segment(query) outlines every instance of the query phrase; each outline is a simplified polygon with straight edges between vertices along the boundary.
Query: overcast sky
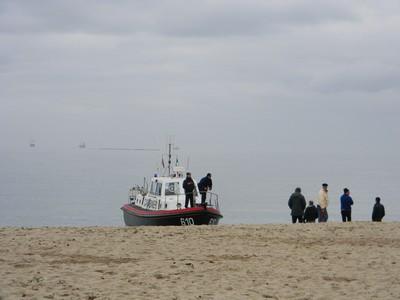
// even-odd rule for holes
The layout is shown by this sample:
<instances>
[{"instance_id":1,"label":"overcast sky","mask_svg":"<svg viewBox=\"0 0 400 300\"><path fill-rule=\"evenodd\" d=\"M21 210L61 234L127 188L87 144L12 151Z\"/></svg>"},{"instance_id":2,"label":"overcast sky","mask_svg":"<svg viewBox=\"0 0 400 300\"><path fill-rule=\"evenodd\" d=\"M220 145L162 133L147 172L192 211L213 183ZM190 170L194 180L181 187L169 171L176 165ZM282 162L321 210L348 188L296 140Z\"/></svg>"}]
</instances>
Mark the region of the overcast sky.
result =
<instances>
[{"instance_id":1,"label":"overcast sky","mask_svg":"<svg viewBox=\"0 0 400 300\"><path fill-rule=\"evenodd\" d=\"M400 99L400 1L277 1L217 1L71 1L44 0L38 1L0 0L0 134L4 150L25 146L32 137L41 145L75 145L84 140L90 146L158 147L172 133L183 147L206 151L213 149L239 149L318 152L323 151L387 151L395 153L400 150Z\"/></svg>"}]
</instances>

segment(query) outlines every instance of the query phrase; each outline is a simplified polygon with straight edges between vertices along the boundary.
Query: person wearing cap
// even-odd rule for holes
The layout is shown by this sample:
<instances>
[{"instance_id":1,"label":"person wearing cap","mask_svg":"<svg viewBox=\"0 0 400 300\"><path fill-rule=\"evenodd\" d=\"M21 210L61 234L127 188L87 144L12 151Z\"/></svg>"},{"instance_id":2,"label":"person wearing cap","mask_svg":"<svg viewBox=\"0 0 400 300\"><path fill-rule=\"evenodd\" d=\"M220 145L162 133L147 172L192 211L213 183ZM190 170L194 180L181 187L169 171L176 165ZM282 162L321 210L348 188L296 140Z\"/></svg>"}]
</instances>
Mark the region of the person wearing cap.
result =
<instances>
[{"instance_id":1,"label":"person wearing cap","mask_svg":"<svg viewBox=\"0 0 400 300\"><path fill-rule=\"evenodd\" d=\"M375 202L376 200L376 202L373 208L372 219L372 221L377 222L381 222L383 218L385 215L385 210L384 206L379 202L381 201L380 197L376 197Z\"/></svg>"},{"instance_id":2,"label":"person wearing cap","mask_svg":"<svg viewBox=\"0 0 400 300\"><path fill-rule=\"evenodd\" d=\"M341 197L340 199L341 203L341 209L342 221L345 222L351 222L351 217L352 207L350 207L354 204L351 195L350 197L350 192L348 188L344 188L344 193Z\"/></svg>"},{"instance_id":3,"label":"person wearing cap","mask_svg":"<svg viewBox=\"0 0 400 300\"><path fill-rule=\"evenodd\" d=\"M304 216L304 222L307 223L315 223L315 221L318 217L318 213L317 209L314 204L314 202L310 200L309 202L309 206L305 209Z\"/></svg>"},{"instance_id":4,"label":"person wearing cap","mask_svg":"<svg viewBox=\"0 0 400 300\"><path fill-rule=\"evenodd\" d=\"M201 204L204 205L205 205L206 199L206 195L207 191L212 189L212 184L211 173L209 173L205 176L207 177L202 178L198 184L199 191L201 196Z\"/></svg>"},{"instance_id":5,"label":"person wearing cap","mask_svg":"<svg viewBox=\"0 0 400 300\"><path fill-rule=\"evenodd\" d=\"M318 213L318 222L327 222L328 218L328 213L327 209L328 205L328 184L323 182L322 187L320 191L319 190L317 207Z\"/></svg>"},{"instance_id":6,"label":"person wearing cap","mask_svg":"<svg viewBox=\"0 0 400 300\"><path fill-rule=\"evenodd\" d=\"M188 172L184 181L183 182L183 188L185 192L185 208L188 208L188 204L190 203L190 207L194 207L194 198L195 184L191 176L191 173Z\"/></svg>"},{"instance_id":7,"label":"person wearing cap","mask_svg":"<svg viewBox=\"0 0 400 300\"><path fill-rule=\"evenodd\" d=\"M306 206L306 202L304 197L301 193L301 188L297 187L299 188L296 188L294 193L290 196L288 203L289 208L291 209L292 223L294 224L298 220L299 223L303 223L303 216L304 210Z\"/></svg>"}]
</instances>

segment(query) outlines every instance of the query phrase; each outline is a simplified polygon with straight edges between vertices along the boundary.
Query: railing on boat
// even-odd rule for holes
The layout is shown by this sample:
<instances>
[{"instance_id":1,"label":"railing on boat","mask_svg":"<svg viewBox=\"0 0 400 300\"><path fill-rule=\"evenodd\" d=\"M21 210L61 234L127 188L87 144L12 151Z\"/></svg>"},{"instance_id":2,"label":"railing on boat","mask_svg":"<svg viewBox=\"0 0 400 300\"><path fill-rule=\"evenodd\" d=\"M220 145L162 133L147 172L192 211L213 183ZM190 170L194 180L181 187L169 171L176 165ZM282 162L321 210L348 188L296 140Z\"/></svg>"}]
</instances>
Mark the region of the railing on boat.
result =
<instances>
[{"instance_id":1,"label":"railing on boat","mask_svg":"<svg viewBox=\"0 0 400 300\"><path fill-rule=\"evenodd\" d=\"M212 207L218 209L219 209L219 204L218 195L212 192L206 191L206 198L205 202L207 207ZM136 196L140 194L143 196L147 193L146 189L137 185L130 189L129 193L129 197L130 203L135 203L136 201ZM185 201L185 193L181 193L183 194L175 194L176 198L177 208L182 208L182 203L181 205L182 200ZM157 205L156 203L157 208L155 207L153 208L158 209L156 208L161 209L161 199L159 199ZM201 199L201 193L199 196L197 192L194 192L194 198ZM165 201L167 197L171 197L173 195L167 195L169 196L165 196L164 195Z\"/></svg>"},{"instance_id":2,"label":"railing on boat","mask_svg":"<svg viewBox=\"0 0 400 300\"><path fill-rule=\"evenodd\" d=\"M219 209L219 207L218 194L216 194L212 192L206 191L206 198L205 203L207 207L212 207L218 209ZM184 196L187 194L193 194L193 192L191 193L176 194L177 198L177 208L181 208L179 206L181 205L179 201L179 196ZM196 197L199 199L201 199L201 192L199 196L197 192L194 192L194 197L196 201Z\"/></svg>"},{"instance_id":3,"label":"railing on boat","mask_svg":"<svg viewBox=\"0 0 400 300\"><path fill-rule=\"evenodd\" d=\"M134 201L135 200L137 195L140 194L144 196L146 193L147 195L147 189L138 185L134 185L129 191L129 196L130 202Z\"/></svg>"},{"instance_id":4,"label":"railing on boat","mask_svg":"<svg viewBox=\"0 0 400 300\"><path fill-rule=\"evenodd\" d=\"M219 209L219 205L218 194L216 194L212 192L207 191L206 194L206 202L208 206L215 207L217 209ZM208 200L207 198L208 196Z\"/></svg>"}]
</instances>

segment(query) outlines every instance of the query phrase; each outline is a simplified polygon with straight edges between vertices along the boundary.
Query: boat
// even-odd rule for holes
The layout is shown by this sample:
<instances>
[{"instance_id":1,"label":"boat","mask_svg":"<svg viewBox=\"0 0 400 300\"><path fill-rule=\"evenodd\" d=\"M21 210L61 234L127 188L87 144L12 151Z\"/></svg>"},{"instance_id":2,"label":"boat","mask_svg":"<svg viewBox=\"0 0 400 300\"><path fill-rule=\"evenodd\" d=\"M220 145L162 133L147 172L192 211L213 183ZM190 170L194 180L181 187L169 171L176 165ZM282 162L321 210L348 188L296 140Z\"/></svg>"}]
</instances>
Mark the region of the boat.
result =
<instances>
[{"instance_id":1,"label":"boat","mask_svg":"<svg viewBox=\"0 0 400 300\"><path fill-rule=\"evenodd\" d=\"M142 186L136 185L129 190L129 202L121 207L123 214L124 221L127 226L179 226L202 225L217 225L223 216L220 211L219 204L218 195L209 191L206 192L206 199L205 203L201 203L199 191L195 179L194 202L194 207L185 208L185 193L183 189L183 184L185 172L184 168L180 166L171 167L171 153L170 151L168 163L168 173L163 176L154 175L150 180L150 184L146 184L146 179ZM170 144L169 149L172 149Z\"/></svg>"},{"instance_id":2,"label":"boat","mask_svg":"<svg viewBox=\"0 0 400 300\"><path fill-rule=\"evenodd\" d=\"M85 142L81 142L83 143L80 143L78 147L81 149L85 149L86 147L86 146Z\"/></svg>"},{"instance_id":3,"label":"boat","mask_svg":"<svg viewBox=\"0 0 400 300\"><path fill-rule=\"evenodd\" d=\"M29 145L31 148L35 147L36 145L34 140L30 140Z\"/></svg>"}]
</instances>

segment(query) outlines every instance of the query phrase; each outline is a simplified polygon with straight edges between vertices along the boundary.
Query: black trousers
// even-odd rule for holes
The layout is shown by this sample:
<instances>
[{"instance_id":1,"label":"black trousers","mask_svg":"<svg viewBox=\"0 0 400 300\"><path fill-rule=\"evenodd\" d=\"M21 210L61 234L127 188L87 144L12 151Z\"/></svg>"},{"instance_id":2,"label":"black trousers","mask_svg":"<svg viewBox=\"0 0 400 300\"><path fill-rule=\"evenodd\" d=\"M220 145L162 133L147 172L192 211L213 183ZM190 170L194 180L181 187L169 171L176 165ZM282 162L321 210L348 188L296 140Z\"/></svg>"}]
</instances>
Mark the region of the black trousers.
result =
<instances>
[{"instance_id":1,"label":"black trousers","mask_svg":"<svg viewBox=\"0 0 400 300\"><path fill-rule=\"evenodd\" d=\"M341 210L342 220L344 222L351 222L351 210Z\"/></svg>"},{"instance_id":2,"label":"black trousers","mask_svg":"<svg viewBox=\"0 0 400 300\"><path fill-rule=\"evenodd\" d=\"M302 216L292 216L292 222L293 224L297 222L297 219L299 223L303 223L303 219Z\"/></svg>"},{"instance_id":3,"label":"black trousers","mask_svg":"<svg viewBox=\"0 0 400 300\"><path fill-rule=\"evenodd\" d=\"M205 204L206 200L206 191L200 191L201 197L201 204Z\"/></svg>"},{"instance_id":4,"label":"black trousers","mask_svg":"<svg viewBox=\"0 0 400 300\"><path fill-rule=\"evenodd\" d=\"M194 200L193 193L189 193L191 194L186 194L185 197L185 208L187 208L190 201L190 207L194 207Z\"/></svg>"},{"instance_id":5,"label":"black trousers","mask_svg":"<svg viewBox=\"0 0 400 300\"><path fill-rule=\"evenodd\" d=\"M315 223L316 222L315 219L313 220L304 220L304 223Z\"/></svg>"}]
</instances>

